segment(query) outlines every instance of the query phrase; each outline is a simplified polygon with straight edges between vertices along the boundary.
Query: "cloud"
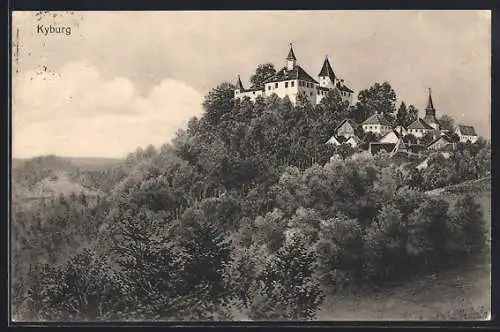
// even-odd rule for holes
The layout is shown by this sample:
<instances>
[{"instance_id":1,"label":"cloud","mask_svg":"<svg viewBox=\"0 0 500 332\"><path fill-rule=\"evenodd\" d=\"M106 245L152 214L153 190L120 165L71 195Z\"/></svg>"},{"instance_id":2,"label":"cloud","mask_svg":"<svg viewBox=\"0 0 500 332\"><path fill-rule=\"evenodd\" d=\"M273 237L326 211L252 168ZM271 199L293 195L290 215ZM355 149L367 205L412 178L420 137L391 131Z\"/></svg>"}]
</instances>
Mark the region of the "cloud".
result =
<instances>
[{"instance_id":1,"label":"cloud","mask_svg":"<svg viewBox=\"0 0 500 332\"><path fill-rule=\"evenodd\" d=\"M12 152L14 157L28 157L51 153L67 156L122 156L140 146L145 146L149 144L160 145L170 140L178 129L183 127L190 118L201 114L202 95L195 89L186 83L170 79L164 79L150 89L146 95L139 94L129 79L120 77L106 79L102 77L97 69L87 62L72 62L63 66L58 73L29 71L13 78Z\"/></svg>"}]
</instances>

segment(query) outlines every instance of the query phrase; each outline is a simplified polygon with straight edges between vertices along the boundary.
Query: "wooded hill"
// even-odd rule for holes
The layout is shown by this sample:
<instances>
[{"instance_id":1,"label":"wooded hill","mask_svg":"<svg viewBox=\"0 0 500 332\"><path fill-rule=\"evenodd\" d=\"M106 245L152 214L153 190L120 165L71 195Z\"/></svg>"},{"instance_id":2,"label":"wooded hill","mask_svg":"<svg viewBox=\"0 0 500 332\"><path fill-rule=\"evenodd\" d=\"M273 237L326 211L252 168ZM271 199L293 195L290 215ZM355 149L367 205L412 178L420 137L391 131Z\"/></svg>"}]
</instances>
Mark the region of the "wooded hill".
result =
<instances>
[{"instance_id":1,"label":"wooded hill","mask_svg":"<svg viewBox=\"0 0 500 332\"><path fill-rule=\"evenodd\" d=\"M204 99L204 116L189 121L186 129L179 130L174 140L158 149L151 146L130 154L121 165L84 172L70 164L49 158L45 166L35 165L18 169L13 181L29 187L51 175L54 168L64 169L77 184L106 194L91 200L85 192L42 201L31 207L14 200L12 217L14 310L18 317L26 319L155 319L172 320L231 319L242 315L251 319L314 319L325 295L347 285L376 284L407 277L415 271L434 271L448 265L458 264L467 257L484 249L484 220L480 209L472 197L465 195L454 205L423 192L436 187L482 177L490 171L490 145L484 142L462 145L451 158L444 160L436 153L423 171L397 164L384 153L365 159L330 160L334 148L325 144L334 129L345 117L382 108L395 112L395 95L388 83L378 84L379 93L359 92L367 97L351 108L332 92L316 107L299 98L296 106L275 96L265 99L235 101L231 84L225 83L213 89Z\"/></svg>"}]
</instances>

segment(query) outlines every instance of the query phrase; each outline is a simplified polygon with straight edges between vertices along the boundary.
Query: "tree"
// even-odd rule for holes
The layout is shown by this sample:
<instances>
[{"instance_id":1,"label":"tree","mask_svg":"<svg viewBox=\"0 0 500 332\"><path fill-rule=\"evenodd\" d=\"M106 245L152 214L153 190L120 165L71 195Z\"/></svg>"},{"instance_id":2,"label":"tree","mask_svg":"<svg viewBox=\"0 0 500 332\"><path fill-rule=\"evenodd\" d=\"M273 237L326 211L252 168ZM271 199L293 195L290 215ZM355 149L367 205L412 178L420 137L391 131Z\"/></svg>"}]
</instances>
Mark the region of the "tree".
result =
<instances>
[{"instance_id":1,"label":"tree","mask_svg":"<svg viewBox=\"0 0 500 332\"><path fill-rule=\"evenodd\" d=\"M424 145L427 145L431 143L434 139L434 135L433 133L429 131L424 134L421 139L421 143Z\"/></svg>"},{"instance_id":2,"label":"tree","mask_svg":"<svg viewBox=\"0 0 500 332\"><path fill-rule=\"evenodd\" d=\"M120 294L121 293L118 280L110 268L104 257L86 248L80 253L71 258L67 263L54 267L47 265L40 271L38 287L30 289L31 299L40 302L30 304L40 309L38 313L45 319L52 320L100 320L117 318L116 314L119 310L123 310Z\"/></svg>"},{"instance_id":3,"label":"tree","mask_svg":"<svg viewBox=\"0 0 500 332\"><path fill-rule=\"evenodd\" d=\"M441 199L426 198L423 202L416 210L409 214L408 219L408 240L406 244L406 250L410 256L413 256L415 262L424 264L424 269L432 265L441 263L443 259L446 260L446 253L445 248L446 244L446 240L449 234L448 227L447 228L449 203Z\"/></svg>"},{"instance_id":4,"label":"tree","mask_svg":"<svg viewBox=\"0 0 500 332\"><path fill-rule=\"evenodd\" d=\"M460 136L456 133L454 133L449 136L450 140L454 143L456 143L460 142Z\"/></svg>"},{"instance_id":5,"label":"tree","mask_svg":"<svg viewBox=\"0 0 500 332\"><path fill-rule=\"evenodd\" d=\"M257 67L255 72L250 78L251 88L254 89L263 89L265 80L266 80L276 74L276 70L273 64L271 63L264 63L266 64L261 64Z\"/></svg>"},{"instance_id":6,"label":"tree","mask_svg":"<svg viewBox=\"0 0 500 332\"><path fill-rule=\"evenodd\" d=\"M441 126L441 129L448 130L451 132L453 132L455 126L454 125L454 120L451 116L447 115L442 115L438 120Z\"/></svg>"},{"instance_id":7,"label":"tree","mask_svg":"<svg viewBox=\"0 0 500 332\"><path fill-rule=\"evenodd\" d=\"M260 216L255 219L254 223L256 228L256 232L254 235L254 243L263 244L267 247L270 252L276 252L282 245L285 240L285 232L287 225L287 220L281 210L275 208L272 212L269 212L263 217Z\"/></svg>"},{"instance_id":8,"label":"tree","mask_svg":"<svg viewBox=\"0 0 500 332\"><path fill-rule=\"evenodd\" d=\"M409 117L408 110L404 101L401 103L396 115L396 123L397 125L406 126L409 120Z\"/></svg>"},{"instance_id":9,"label":"tree","mask_svg":"<svg viewBox=\"0 0 500 332\"><path fill-rule=\"evenodd\" d=\"M228 294L223 277L224 267L230 260L230 244L225 232L218 229L204 213L204 211L196 208L189 208L182 216L180 221L176 225L175 235L189 257L185 265L187 275L185 276L186 288L186 292L193 295L198 299L209 305L219 305L223 303Z\"/></svg>"},{"instance_id":10,"label":"tree","mask_svg":"<svg viewBox=\"0 0 500 332\"><path fill-rule=\"evenodd\" d=\"M451 229L456 231L453 240L455 245L459 243L458 250L467 254L479 252L486 247L486 229L480 205L475 202L473 197L468 193L464 197L459 199L455 204L455 208L451 218Z\"/></svg>"},{"instance_id":11,"label":"tree","mask_svg":"<svg viewBox=\"0 0 500 332\"><path fill-rule=\"evenodd\" d=\"M322 280L325 284L339 288L351 281L355 281L360 275L362 265L361 256L361 251L363 244L363 229L356 219L349 219L344 216L340 215L326 220L320 224L319 240L316 245L316 249L318 257L318 271Z\"/></svg>"},{"instance_id":12,"label":"tree","mask_svg":"<svg viewBox=\"0 0 500 332\"><path fill-rule=\"evenodd\" d=\"M125 305L122 315L136 319L182 319L190 316L191 306L196 303L196 299L191 296L192 285L188 283L187 265L192 258L183 246L179 242L172 225L167 224L163 215L143 208L136 210L130 209L120 212L115 216L116 220L109 230L112 242L112 248L111 255L119 267L121 272L119 277L122 289L121 296Z\"/></svg>"},{"instance_id":13,"label":"tree","mask_svg":"<svg viewBox=\"0 0 500 332\"><path fill-rule=\"evenodd\" d=\"M341 156L342 159L344 160L349 157L353 155L355 151L351 144L343 142L340 146L337 146L336 153Z\"/></svg>"},{"instance_id":14,"label":"tree","mask_svg":"<svg viewBox=\"0 0 500 332\"><path fill-rule=\"evenodd\" d=\"M409 144L417 144L418 142L418 141L417 137L412 134L408 134L403 137L403 142Z\"/></svg>"},{"instance_id":15,"label":"tree","mask_svg":"<svg viewBox=\"0 0 500 332\"><path fill-rule=\"evenodd\" d=\"M215 88L211 90L205 98L203 103L203 107L205 111L204 117L205 121L204 123L210 126L217 126L221 120L222 116L228 113L233 109L234 105L234 85L226 82L219 85Z\"/></svg>"},{"instance_id":16,"label":"tree","mask_svg":"<svg viewBox=\"0 0 500 332\"><path fill-rule=\"evenodd\" d=\"M284 245L267 263L263 272L258 278L258 282L252 293L252 298L250 306L250 318L257 320L267 319L276 320L290 320L313 319L324 298L323 293L318 282L313 275L316 259L315 251L308 245L304 236L296 232Z\"/></svg>"},{"instance_id":17,"label":"tree","mask_svg":"<svg viewBox=\"0 0 500 332\"><path fill-rule=\"evenodd\" d=\"M366 113L365 116L369 116L377 112L381 113L389 119L393 119L395 111L396 94L388 82L382 83L376 83L368 89L360 91L358 95L358 99L361 109L366 109Z\"/></svg>"},{"instance_id":18,"label":"tree","mask_svg":"<svg viewBox=\"0 0 500 332\"><path fill-rule=\"evenodd\" d=\"M294 216L290 219L289 225L297 230L303 234L311 245L317 241L321 223L322 221L322 216L318 212L313 209L306 209L300 206L297 210Z\"/></svg>"},{"instance_id":19,"label":"tree","mask_svg":"<svg viewBox=\"0 0 500 332\"><path fill-rule=\"evenodd\" d=\"M371 224L367 229L364 236L364 246L363 251L365 276L369 279L374 278L375 280L384 281L401 274L405 272L406 265L408 262L408 257L405 253L405 249L407 234L407 227L403 222L402 213L398 210L394 204L389 204L382 207L378 213L376 221Z\"/></svg>"},{"instance_id":20,"label":"tree","mask_svg":"<svg viewBox=\"0 0 500 332\"><path fill-rule=\"evenodd\" d=\"M378 139L377 135L374 133L370 131L368 132L366 132L364 136L364 143L366 143L368 144L372 142L376 142Z\"/></svg>"},{"instance_id":21,"label":"tree","mask_svg":"<svg viewBox=\"0 0 500 332\"><path fill-rule=\"evenodd\" d=\"M408 116L407 123L404 125L407 126L416 120L417 120L419 112L417 108L413 105L409 105L408 108Z\"/></svg>"}]
</instances>

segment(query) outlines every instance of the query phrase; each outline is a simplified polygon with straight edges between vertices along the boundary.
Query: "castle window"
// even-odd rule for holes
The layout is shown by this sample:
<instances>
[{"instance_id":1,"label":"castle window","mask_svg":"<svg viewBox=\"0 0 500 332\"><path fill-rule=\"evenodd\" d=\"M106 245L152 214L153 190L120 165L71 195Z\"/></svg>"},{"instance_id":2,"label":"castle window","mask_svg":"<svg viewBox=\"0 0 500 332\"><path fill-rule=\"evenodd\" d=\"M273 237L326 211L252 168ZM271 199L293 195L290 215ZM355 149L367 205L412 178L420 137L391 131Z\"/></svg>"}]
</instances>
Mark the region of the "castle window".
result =
<instances>
[{"instance_id":1,"label":"castle window","mask_svg":"<svg viewBox=\"0 0 500 332\"><path fill-rule=\"evenodd\" d=\"M291 81L291 87L294 87L294 81Z\"/></svg>"},{"instance_id":2,"label":"castle window","mask_svg":"<svg viewBox=\"0 0 500 332\"><path fill-rule=\"evenodd\" d=\"M278 83L275 83L275 88L278 88Z\"/></svg>"},{"instance_id":3,"label":"castle window","mask_svg":"<svg viewBox=\"0 0 500 332\"><path fill-rule=\"evenodd\" d=\"M253 91L253 95L255 95L255 91Z\"/></svg>"},{"instance_id":4,"label":"castle window","mask_svg":"<svg viewBox=\"0 0 500 332\"><path fill-rule=\"evenodd\" d=\"M268 89L269 90L271 90L271 86L269 84Z\"/></svg>"},{"instance_id":5,"label":"castle window","mask_svg":"<svg viewBox=\"0 0 500 332\"><path fill-rule=\"evenodd\" d=\"M311 90L310 95L313 96L313 92Z\"/></svg>"},{"instance_id":6,"label":"castle window","mask_svg":"<svg viewBox=\"0 0 500 332\"><path fill-rule=\"evenodd\" d=\"M285 82L285 88L288 88L288 82Z\"/></svg>"}]
</instances>

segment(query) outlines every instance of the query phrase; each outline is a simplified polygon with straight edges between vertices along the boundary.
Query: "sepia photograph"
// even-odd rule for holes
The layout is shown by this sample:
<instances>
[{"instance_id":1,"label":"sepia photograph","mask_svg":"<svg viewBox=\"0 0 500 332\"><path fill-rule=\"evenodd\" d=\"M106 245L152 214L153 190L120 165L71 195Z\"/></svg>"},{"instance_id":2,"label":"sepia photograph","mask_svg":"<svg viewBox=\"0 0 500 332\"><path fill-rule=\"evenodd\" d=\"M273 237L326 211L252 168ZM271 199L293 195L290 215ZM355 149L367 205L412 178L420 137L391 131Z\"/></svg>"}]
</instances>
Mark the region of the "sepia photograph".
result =
<instances>
[{"instance_id":1,"label":"sepia photograph","mask_svg":"<svg viewBox=\"0 0 500 332\"><path fill-rule=\"evenodd\" d=\"M296 10L282 11L13 11L11 26L11 119L9 303L12 323L36 322L345 321L454 321L491 320L491 10Z\"/></svg>"}]
</instances>

